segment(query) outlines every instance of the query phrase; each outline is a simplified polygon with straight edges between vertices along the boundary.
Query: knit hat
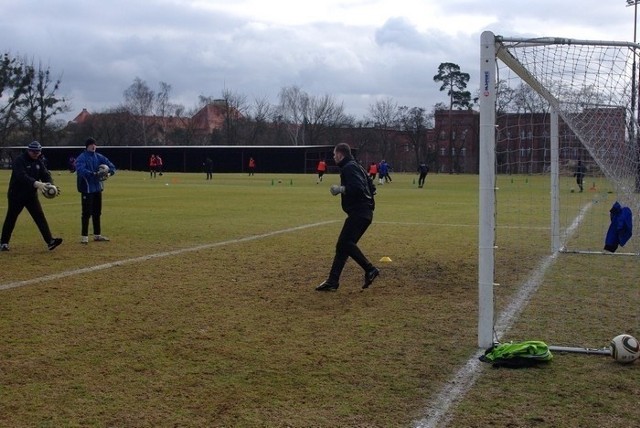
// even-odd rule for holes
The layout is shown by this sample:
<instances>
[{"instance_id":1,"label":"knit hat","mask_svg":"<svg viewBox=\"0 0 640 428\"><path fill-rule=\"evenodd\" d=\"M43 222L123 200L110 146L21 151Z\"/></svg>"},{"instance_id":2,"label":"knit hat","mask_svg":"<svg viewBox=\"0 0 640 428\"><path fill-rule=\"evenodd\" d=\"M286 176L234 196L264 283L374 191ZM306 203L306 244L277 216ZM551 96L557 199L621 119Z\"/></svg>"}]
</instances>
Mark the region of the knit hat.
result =
<instances>
[{"instance_id":1,"label":"knit hat","mask_svg":"<svg viewBox=\"0 0 640 428\"><path fill-rule=\"evenodd\" d=\"M27 150L36 152L40 152L42 149L42 148L41 144L37 141L33 141L27 146Z\"/></svg>"},{"instance_id":2,"label":"knit hat","mask_svg":"<svg viewBox=\"0 0 640 428\"><path fill-rule=\"evenodd\" d=\"M89 145L96 144L96 140L94 138L90 137L85 142L85 147L88 147Z\"/></svg>"}]
</instances>

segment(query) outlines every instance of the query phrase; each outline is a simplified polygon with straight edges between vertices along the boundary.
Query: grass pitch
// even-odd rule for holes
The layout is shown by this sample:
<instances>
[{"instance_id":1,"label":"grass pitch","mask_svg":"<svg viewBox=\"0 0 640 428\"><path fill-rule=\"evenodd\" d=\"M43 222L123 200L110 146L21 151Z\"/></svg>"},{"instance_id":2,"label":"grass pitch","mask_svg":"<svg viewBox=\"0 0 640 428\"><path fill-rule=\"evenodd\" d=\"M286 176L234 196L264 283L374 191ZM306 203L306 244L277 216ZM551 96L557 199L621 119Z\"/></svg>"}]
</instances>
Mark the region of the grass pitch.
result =
<instances>
[{"instance_id":1,"label":"grass pitch","mask_svg":"<svg viewBox=\"0 0 640 428\"><path fill-rule=\"evenodd\" d=\"M105 184L103 230L112 242L79 244L80 204L73 174L54 173L63 193L58 199L41 201L53 232L66 240L56 251L48 252L27 212L21 214L11 242L11 252L0 254L0 426L80 426L403 427L424 417L435 394L477 350L477 176L428 175L426 187L418 190L415 175L394 174L394 182L379 187L374 222L359 245L382 272L370 289L361 291L362 271L350 260L337 293L317 293L313 288L326 278L344 215L328 188L338 177L330 174L318 185L315 175L214 175L213 181L206 181L203 174L168 174L151 180L145 172L120 171ZM611 421L611 413L640 421L637 383L631 379L638 363L622 367L603 357L557 356L552 363L540 369L511 371L484 369L479 381L447 421L452 426L585 426ZM512 331L514 338L568 341L584 334L594 342L615 336L623 326L614 310L617 300L639 302L633 289L606 288L602 269L598 283L579 284L594 276L583 271L600 268L576 261L552 274ZM606 306L595 304L598 323L570 316L598 297L609 299ZM518 289L515 281L496 290L498 311ZM496 268L514 278L525 275L531 265L506 263ZM7 189L9 172L0 171L0 189ZM566 286L569 269L581 291ZM0 212L6 213L6 199L1 199ZM558 319L557 302L561 300L563 311ZM388 256L392 262L376 262Z\"/></svg>"}]
</instances>

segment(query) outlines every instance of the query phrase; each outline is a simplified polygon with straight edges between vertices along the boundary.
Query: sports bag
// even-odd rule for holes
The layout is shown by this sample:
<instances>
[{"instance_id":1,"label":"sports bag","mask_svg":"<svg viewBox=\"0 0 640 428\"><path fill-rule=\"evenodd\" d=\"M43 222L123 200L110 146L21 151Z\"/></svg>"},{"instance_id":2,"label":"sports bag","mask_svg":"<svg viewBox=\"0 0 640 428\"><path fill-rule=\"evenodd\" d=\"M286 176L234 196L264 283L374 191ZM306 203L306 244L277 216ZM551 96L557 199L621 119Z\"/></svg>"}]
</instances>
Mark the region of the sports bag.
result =
<instances>
[{"instance_id":1,"label":"sports bag","mask_svg":"<svg viewBox=\"0 0 640 428\"><path fill-rule=\"evenodd\" d=\"M496 344L485 351L484 355L480 356L479 359L484 362L491 363L493 367L520 368L526 368L551 361L553 357L547 344L541 341L524 341L522 342L512 342L500 344Z\"/></svg>"}]
</instances>

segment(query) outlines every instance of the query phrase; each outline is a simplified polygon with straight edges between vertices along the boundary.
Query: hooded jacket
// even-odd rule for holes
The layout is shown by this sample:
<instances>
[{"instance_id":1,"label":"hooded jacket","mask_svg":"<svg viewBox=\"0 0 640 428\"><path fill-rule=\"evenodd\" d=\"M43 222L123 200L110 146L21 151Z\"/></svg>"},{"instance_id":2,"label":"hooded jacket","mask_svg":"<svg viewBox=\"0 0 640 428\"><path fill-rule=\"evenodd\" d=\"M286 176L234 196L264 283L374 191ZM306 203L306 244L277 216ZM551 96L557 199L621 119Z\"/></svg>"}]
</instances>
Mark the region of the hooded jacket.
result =
<instances>
[{"instance_id":1,"label":"hooded jacket","mask_svg":"<svg viewBox=\"0 0 640 428\"><path fill-rule=\"evenodd\" d=\"M610 210L610 216L611 222L605 240L605 245L604 249L611 252L615 252L619 245L624 246L632 236L633 223L631 210L627 207L623 207L617 202L615 202Z\"/></svg>"},{"instance_id":2,"label":"hooded jacket","mask_svg":"<svg viewBox=\"0 0 640 428\"><path fill-rule=\"evenodd\" d=\"M83 193L95 193L102 192L104 187L103 181L100 181L97 175L99 165L104 164L108 166L110 175L114 175L116 171L114 164L102 154L86 150L78 156L76 160L77 188L78 192Z\"/></svg>"},{"instance_id":3,"label":"hooded jacket","mask_svg":"<svg viewBox=\"0 0 640 428\"><path fill-rule=\"evenodd\" d=\"M345 187L345 191L341 195L341 205L344 212L351 216L356 216L371 219L373 218L373 212L375 208L375 203L369 181L369 177L363 168L351 157L346 157L338 163L340 170L341 185Z\"/></svg>"},{"instance_id":4,"label":"hooded jacket","mask_svg":"<svg viewBox=\"0 0 640 428\"><path fill-rule=\"evenodd\" d=\"M34 182L37 181L53 183L51 175L40 156L35 160L31 158L26 151L13 161L13 166L12 173L10 178L8 194L8 198L28 198L35 197L37 190L34 186Z\"/></svg>"}]
</instances>

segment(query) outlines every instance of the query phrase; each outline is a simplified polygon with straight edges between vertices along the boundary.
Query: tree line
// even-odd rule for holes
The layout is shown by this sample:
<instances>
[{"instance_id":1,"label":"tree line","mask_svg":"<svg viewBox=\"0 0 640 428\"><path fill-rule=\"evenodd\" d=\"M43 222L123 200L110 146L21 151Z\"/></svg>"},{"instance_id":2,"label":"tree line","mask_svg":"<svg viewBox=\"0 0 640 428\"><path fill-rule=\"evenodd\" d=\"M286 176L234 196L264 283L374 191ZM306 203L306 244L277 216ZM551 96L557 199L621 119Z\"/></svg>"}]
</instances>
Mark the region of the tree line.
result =
<instances>
[{"instance_id":1,"label":"tree line","mask_svg":"<svg viewBox=\"0 0 640 428\"><path fill-rule=\"evenodd\" d=\"M401 136L416 152L416 159L425 159L427 130L434 127L434 113L439 110L472 109L477 101L467 89L469 74L462 72L455 63L442 63L433 79L449 97L449 105L438 103L429 111L422 107L400 106L390 97L377 100L368 106L368 113L360 119L346 113L344 105L330 94L312 95L297 86L284 87L279 91L276 104L272 104L265 98L249 99L245 94L225 88L218 97L201 95L192 109L171 101L172 85L161 81L155 91L148 83L138 77L124 90L122 104L92 113L91 120L79 126L70 126L58 117L72 110L65 97L60 96L61 78L54 78L50 69L42 64L5 53L0 64L0 147L23 144L30 139L36 139L48 145L76 144L90 134L107 145L309 145L334 144L345 139L356 140L361 148L373 147L384 156L394 150L394 145ZM204 134L193 118L204 106L215 104L222 110L222 124Z\"/></svg>"}]
</instances>

